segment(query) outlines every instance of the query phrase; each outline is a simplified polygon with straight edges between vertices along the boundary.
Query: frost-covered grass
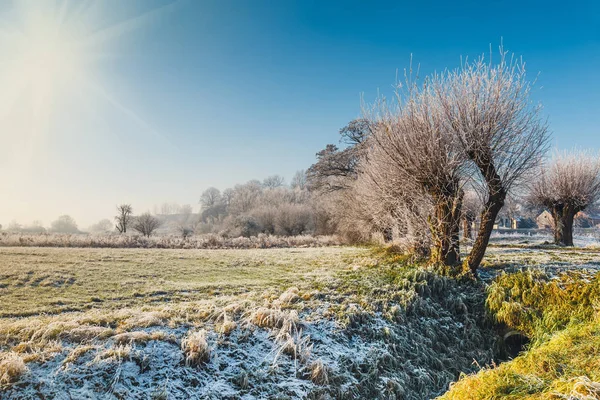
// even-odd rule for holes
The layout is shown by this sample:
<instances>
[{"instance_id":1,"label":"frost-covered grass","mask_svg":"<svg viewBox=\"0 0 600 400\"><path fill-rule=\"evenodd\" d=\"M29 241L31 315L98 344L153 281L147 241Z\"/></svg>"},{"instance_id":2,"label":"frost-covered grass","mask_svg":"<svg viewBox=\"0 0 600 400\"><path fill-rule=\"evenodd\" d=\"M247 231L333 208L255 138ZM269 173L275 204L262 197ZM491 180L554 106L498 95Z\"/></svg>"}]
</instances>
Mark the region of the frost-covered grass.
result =
<instances>
[{"instance_id":1,"label":"frost-covered grass","mask_svg":"<svg viewBox=\"0 0 600 400\"><path fill-rule=\"evenodd\" d=\"M529 394L557 391L571 399L592 399L599 382L598 370L600 326L595 319L598 305L598 276L594 275L600 259L597 249L509 248L504 246L491 248L479 279L444 277L403 255L364 248L336 247L293 249L228 250L97 249L57 248L0 248L0 399L66 398L103 399L145 398L154 399L427 399L442 395L461 374L467 374L447 396L459 399L528 398ZM508 329L518 329L533 338L532 349L511 361L499 363L504 353L499 335ZM571 393L588 393L586 398Z\"/></svg>"},{"instance_id":2,"label":"frost-covered grass","mask_svg":"<svg viewBox=\"0 0 600 400\"><path fill-rule=\"evenodd\" d=\"M53 270L74 276L71 286L31 285L31 279L6 279L9 285L2 289L11 302L2 304L4 316L0 321L0 357L23 367L1 386L1 398L14 399L63 396L77 398L257 399L262 398L391 398L422 399L441 394L461 372L473 372L475 360L483 366L493 360L496 338L484 315L484 289L481 283L443 277L402 260L374 253L367 249L341 248L236 251L108 250L8 248L0 252L9 271L18 270L19 261L26 266L25 276L41 277ZM66 312L43 295L46 288L57 288L77 311ZM142 289L166 291L165 297L132 295ZM103 301L86 300L92 287ZM38 313L48 309L52 315ZM5 317L18 313L23 317Z\"/></svg>"},{"instance_id":3,"label":"frost-covered grass","mask_svg":"<svg viewBox=\"0 0 600 400\"><path fill-rule=\"evenodd\" d=\"M286 236L277 236L264 234L248 237L226 237L215 234L209 234L195 235L184 238L173 235L157 235L149 237L133 234L120 235L115 233L97 234L21 233L15 232L0 232L0 247L68 247L91 248L146 248L169 249L250 249L304 247L317 247L337 245L341 244L340 238L333 236L316 236L308 235Z\"/></svg>"},{"instance_id":4,"label":"frost-covered grass","mask_svg":"<svg viewBox=\"0 0 600 400\"><path fill-rule=\"evenodd\" d=\"M282 288L298 284L314 275L326 276L347 265L344 259L366 252L355 248L345 248L242 250L209 250L131 249L27 248L0 248L0 316L22 316L43 313L55 313L93 309L109 309L211 298L216 295L235 294L267 287Z\"/></svg>"}]
</instances>

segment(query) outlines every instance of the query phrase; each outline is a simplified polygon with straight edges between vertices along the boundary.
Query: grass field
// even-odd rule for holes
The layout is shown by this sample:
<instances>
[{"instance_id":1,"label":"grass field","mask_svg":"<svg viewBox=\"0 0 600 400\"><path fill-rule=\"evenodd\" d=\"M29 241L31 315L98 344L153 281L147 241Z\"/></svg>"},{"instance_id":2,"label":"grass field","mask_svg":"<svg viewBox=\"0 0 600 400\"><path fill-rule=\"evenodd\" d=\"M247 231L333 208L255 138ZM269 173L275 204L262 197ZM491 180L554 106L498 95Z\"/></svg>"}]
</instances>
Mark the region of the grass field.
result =
<instances>
[{"instance_id":1,"label":"grass field","mask_svg":"<svg viewBox=\"0 0 600 400\"><path fill-rule=\"evenodd\" d=\"M493 393L515 393L514 399L530 398L517 393L565 386L564 393L571 393L575 384L591 386L598 377L581 366L573 384L555 385L545 366L548 345L545 330L536 327L530 358L501 363L501 370L489 367L503 355L497 329L490 321L490 311L502 324L533 332L533 321L546 321L543 329L564 329L567 338L595 333L591 326L570 325L570 314L589 321L593 298L576 314L562 295L564 286L551 278L566 271L579 270L591 277L600 265L598 249L562 249L520 245L490 247L480 280L447 278L402 257L368 248L342 247L224 250L115 249L11 247L0 248L0 399L70 398L93 399L181 399L338 398L427 399L443 394L461 373L471 374L456 385L447 398L471 398L474 385L480 388L478 399ZM585 279L573 287L573 296L597 297L596 281ZM542 269L548 278L541 282L516 279L522 268ZM496 310L485 303L489 284L508 297L497 294ZM536 290L537 298L527 294L537 285L548 285L548 293ZM554 354L549 359L566 366L575 364ZM545 358L533 365L526 363L540 352ZM524 365L532 371L541 368L540 374L527 378ZM572 349L574 355L590 351L590 346ZM496 371L507 385L496 388ZM524 294L511 288L518 284Z\"/></svg>"},{"instance_id":2,"label":"grass field","mask_svg":"<svg viewBox=\"0 0 600 400\"><path fill-rule=\"evenodd\" d=\"M340 269L346 267L352 258L366 253L364 249L331 247L314 249L216 250L119 249L34 248L15 247L11 248L0 248L0 317L33 315L43 313L54 314L67 311L79 311L92 308L119 308L165 302L174 302L204 299L218 295L231 295L267 288L283 288L300 285L316 277L323 279Z\"/></svg>"}]
</instances>

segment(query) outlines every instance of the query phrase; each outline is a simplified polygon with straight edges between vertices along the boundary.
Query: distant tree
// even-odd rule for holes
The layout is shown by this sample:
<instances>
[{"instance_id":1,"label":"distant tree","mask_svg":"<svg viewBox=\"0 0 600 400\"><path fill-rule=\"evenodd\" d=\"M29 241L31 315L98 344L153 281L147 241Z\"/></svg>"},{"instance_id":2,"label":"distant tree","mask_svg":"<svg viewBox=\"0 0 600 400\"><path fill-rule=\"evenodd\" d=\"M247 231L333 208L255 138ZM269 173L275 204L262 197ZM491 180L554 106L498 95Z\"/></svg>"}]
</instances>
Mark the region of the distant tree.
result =
<instances>
[{"instance_id":1,"label":"distant tree","mask_svg":"<svg viewBox=\"0 0 600 400\"><path fill-rule=\"evenodd\" d=\"M289 186L293 189L302 190L306 189L307 183L307 179L305 170L300 170L295 173Z\"/></svg>"},{"instance_id":2,"label":"distant tree","mask_svg":"<svg viewBox=\"0 0 600 400\"><path fill-rule=\"evenodd\" d=\"M463 199L462 210L463 237L466 239L473 239L472 226L481 210L482 204L481 200L475 191L466 191Z\"/></svg>"},{"instance_id":3,"label":"distant tree","mask_svg":"<svg viewBox=\"0 0 600 400\"><path fill-rule=\"evenodd\" d=\"M192 207L188 203L180 208L180 214L177 223L177 229L181 236L185 239L192 235L195 229L195 222L192 217L193 211Z\"/></svg>"},{"instance_id":4,"label":"distant tree","mask_svg":"<svg viewBox=\"0 0 600 400\"><path fill-rule=\"evenodd\" d=\"M30 225L24 227L23 226L21 230L22 232L33 233L44 233L47 231L46 230L43 226L42 222L38 220L34 220Z\"/></svg>"},{"instance_id":5,"label":"distant tree","mask_svg":"<svg viewBox=\"0 0 600 400\"><path fill-rule=\"evenodd\" d=\"M234 189L230 188L228 188L224 190L222 194L222 202L225 206L229 206L230 203L234 195Z\"/></svg>"},{"instance_id":6,"label":"distant tree","mask_svg":"<svg viewBox=\"0 0 600 400\"><path fill-rule=\"evenodd\" d=\"M543 169L539 178L534 181L531 188L530 200L533 204L545 207L552 215L554 222L554 239L556 244L567 246L573 246L573 224L575 215L592 205L600 198L600 160L597 156L582 152L574 151L556 155L549 165Z\"/></svg>"},{"instance_id":7,"label":"distant tree","mask_svg":"<svg viewBox=\"0 0 600 400\"><path fill-rule=\"evenodd\" d=\"M71 216L67 215L62 215L56 220L51 223L51 231L58 233L78 233L79 231L77 225L75 221Z\"/></svg>"},{"instance_id":8,"label":"distant tree","mask_svg":"<svg viewBox=\"0 0 600 400\"><path fill-rule=\"evenodd\" d=\"M220 203L222 199L220 191L216 188L210 187L203 192L200 198L200 203L203 209L205 209L213 207Z\"/></svg>"},{"instance_id":9,"label":"distant tree","mask_svg":"<svg viewBox=\"0 0 600 400\"><path fill-rule=\"evenodd\" d=\"M102 219L97 223L89 227L90 232L99 233L105 233L110 231L113 229L113 225L111 221L108 219Z\"/></svg>"},{"instance_id":10,"label":"distant tree","mask_svg":"<svg viewBox=\"0 0 600 400\"><path fill-rule=\"evenodd\" d=\"M360 157L360 153L356 147L351 147L341 150L334 144L328 144L325 148L316 154L317 162L307 169L307 180L309 188L314 191L325 192L325 193L348 189L351 187L352 183L358 176L357 169Z\"/></svg>"},{"instance_id":11,"label":"distant tree","mask_svg":"<svg viewBox=\"0 0 600 400\"><path fill-rule=\"evenodd\" d=\"M116 228L119 233L126 233L129 226L131 222L133 212L131 204L122 204L117 206L118 213L115 217L116 224Z\"/></svg>"},{"instance_id":12,"label":"distant tree","mask_svg":"<svg viewBox=\"0 0 600 400\"><path fill-rule=\"evenodd\" d=\"M269 189L274 189L280 187L284 185L284 179L282 176L278 175L273 175L264 179L262 184L264 188Z\"/></svg>"},{"instance_id":13,"label":"distant tree","mask_svg":"<svg viewBox=\"0 0 600 400\"><path fill-rule=\"evenodd\" d=\"M148 212L142 214L135 218L133 223L132 228L141 234L149 238L154 232L161 224L160 220L152 215Z\"/></svg>"},{"instance_id":14,"label":"distant tree","mask_svg":"<svg viewBox=\"0 0 600 400\"><path fill-rule=\"evenodd\" d=\"M229 203L228 210L231 215L238 215L249 212L253 208L256 206L263 192L263 185L258 181L252 180L242 185L237 185L235 186L233 195Z\"/></svg>"},{"instance_id":15,"label":"distant tree","mask_svg":"<svg viewBox=\"0 0 600 400\"><path fill-rule=\"evenodd\" d=\"M165 215L179 214L180 212L181 207L176 203L170 203L166 202L161 204L160 209L160 214Z\"/></svg>"},{"instance_id":16,"label":"distant tree","mask_svg":"<svg viewBox=\"0 0 600 400\"><path fill-rule=\"evenodd\" d=\"M22 229L22 225L17 222L18 221L12 220L8 226L7 230L13 232L20 232Z\"/></svg>"},{"instance_id":17,"label":"distant tree","mask_svg":"<svg viewBox=\"0 0 600 400\"><path fill-rule=\"evenodd\" d=\"M181 206L179 210L179 214L186 215L184 216L189 216L193 213L193 209L191 205L187 204L185 204Z\"/></svg>"},{"instance_id":18,"label":"distant tree","mask_svg":"<svg viewBox=\"0 0 600 400\"><path fill-rule=\"evenodd\" d=\"M359 118L349 122L345 127L341 128L339 132L341 136L341 140L342 142L352 146L357 145L364 143L371 134L374 127L373 122L366 118Z\"/></svg>"}]
</instances>

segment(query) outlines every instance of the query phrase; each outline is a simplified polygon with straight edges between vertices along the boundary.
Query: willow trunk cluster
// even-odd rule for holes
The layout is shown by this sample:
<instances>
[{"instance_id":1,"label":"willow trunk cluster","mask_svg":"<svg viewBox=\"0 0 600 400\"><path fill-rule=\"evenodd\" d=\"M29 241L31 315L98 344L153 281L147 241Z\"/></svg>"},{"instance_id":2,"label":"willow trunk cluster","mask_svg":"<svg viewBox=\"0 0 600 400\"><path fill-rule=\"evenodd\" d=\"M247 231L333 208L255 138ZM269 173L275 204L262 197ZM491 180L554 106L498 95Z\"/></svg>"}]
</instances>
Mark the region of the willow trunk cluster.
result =
<instances>
[{"instance_id":1,"label":"willow trunk cluster","mask_svg":"<svg viewBox=\"0 0 600 400\"><path fill-rule=\"evenodd\" d=\"M397 95L397 102L392 108L382 99L367 114L371 122L371 135L362 144L368 149L358 171L377 183L378 187L389 196L398 193L404 196L429 197L432 204L428 220L432 246L430 261L447 265L460 263L459 235L464 187L470 187L483 201L479 216L479 227L475 241L467 260L468 267L475 273L483 258L497 217L510 191L525 181L535 171L547 149L549 136L546 122L540 117L540 107L530 104L531 83L526 79L525 65L522 61L507 57L507 53L501 47L499 62L485 61L484 56L473 62L465 62L459 69L429 76L421 86L407 78L407 84ZM469 237L472 216L465 221L465 230Z\"/></svg>"},{"instance_id":2,"label":"willow trunk cluster","mask_svg":"<svg viewBox=\"0 0 600 400\"><path fill-rule=\"evenodd\" d=\"M566 153L556 154L549 164L542 169L538 180L531 185L530 201L534 204L545 208L551 213L554 223L554 240L557 245L573 246L573 229L575 216L586 209L600 198L600 159L598 155L574 150Z\"/></svg>"}]
</instances>

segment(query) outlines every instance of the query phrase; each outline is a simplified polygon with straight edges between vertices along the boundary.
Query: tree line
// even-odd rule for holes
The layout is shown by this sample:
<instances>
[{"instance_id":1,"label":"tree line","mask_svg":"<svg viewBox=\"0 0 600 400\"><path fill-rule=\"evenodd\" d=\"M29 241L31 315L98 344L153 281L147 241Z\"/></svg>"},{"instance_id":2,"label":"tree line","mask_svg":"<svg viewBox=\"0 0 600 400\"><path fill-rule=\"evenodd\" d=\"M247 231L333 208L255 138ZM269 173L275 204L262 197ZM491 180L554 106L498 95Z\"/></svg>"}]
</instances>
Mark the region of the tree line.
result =
<instances>
[{"instance_id":1,"label":"tree line","mask_svg":"<svg viewBox=\"0 0 600 400\"><path fill-rule=\"evenodd\" d=\"M546 207L555 219L555 240L557 244L572 245L573 217L597 200L600 190L599 157L575 151L546 160L550 136L546 120L541 115L541 107L532 102L531 93L534 83L527 79L524 62L501 49L498 60L493 62L483 57L464 63L457 69L436 73L418 81L409 70L391 102L382 97L373 104L363 106L363 116L340 130L343 149L331 144L317 154L317 162L308 169L308 183L318 199L316 203L328 216L333 229L355 241L366 241L375 231L385 239L400 238L409 250L427 255L432 263L450 266L461 265L459 232L461 228L470 236L471 222L479 220L478 231L463 266L475 272L482 261L498 216L511 194L525 198L530 205Z\"/></svg>"}]
</instances>

